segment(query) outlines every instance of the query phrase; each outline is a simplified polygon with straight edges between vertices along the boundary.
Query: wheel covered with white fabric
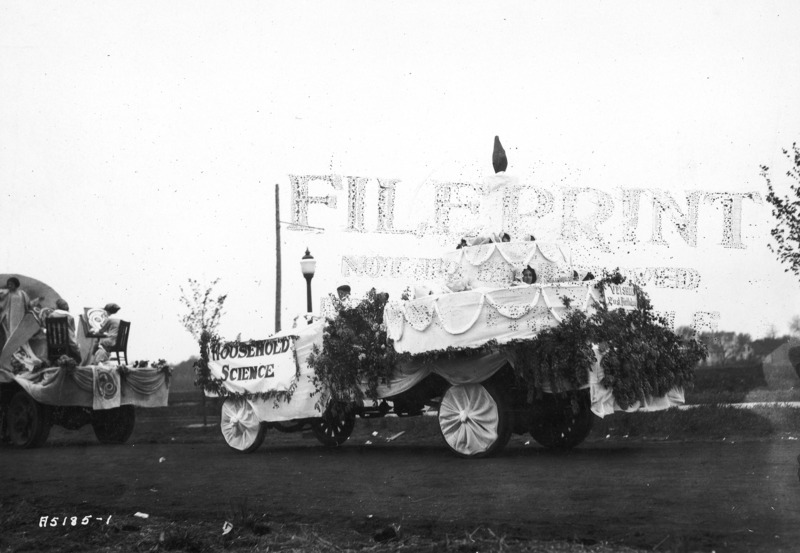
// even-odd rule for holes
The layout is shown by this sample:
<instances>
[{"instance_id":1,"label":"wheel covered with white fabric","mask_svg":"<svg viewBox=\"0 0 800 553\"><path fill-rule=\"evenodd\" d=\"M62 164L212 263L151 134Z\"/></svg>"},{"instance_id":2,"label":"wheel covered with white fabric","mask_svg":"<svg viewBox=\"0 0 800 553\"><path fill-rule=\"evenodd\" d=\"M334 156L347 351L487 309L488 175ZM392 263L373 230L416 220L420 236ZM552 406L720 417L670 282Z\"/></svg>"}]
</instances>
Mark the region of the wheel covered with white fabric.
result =
<instances>
[{"instance_id":1,"label":"wheel covered with white fabric","mask_svg":"<svg viewBox=\"0 0 800 553\"><path fill-rule=\"evenodd\" d=\"M352 404L330 401L326 409L321 418L312 421L311 426L313 432L316 438L324 445L330 447L335 447L344 443L351 435L355 425L355 410Z\"/></svg>"},{"instance_id":2,"label":"wheel covered with white fabric","mask_svg":"<svg viewBox=\"0 0 800 553\"><path fill-rule=\"evenodd\" d=\"M500 452L508 442L512 429L511 413L509 402L500 389L487 383L457 384L448 388L442 398L438 415L440 430L447 445L456 454L463 457L486 457Z\"/></svg>"},{"instance_id":3,"label":"wheel covered with white fabric","mask_svg":"<svg viewBox=\"0 0 800 553\"><path fill-rule=\"evenodd\" d=\"M230 447L244 453L250 453L256 450L263 442L267 428L257 417L255 411L249 402L240 398L229 398L224 401L221 410L221 417L220 426L223 436Z\"/></svg>"},{"instance_id":4,"label":"wheel covered with white fabric","mask_svg":"<svg viewBox=\"0 0 800 553\"><path fill-rule=\"evenodd\" d=\"M594 416L591 410L591 403L589 390L578 390L564 395L544 394L534 405L532 415L533 419L530 432L533 438L540 444L546 447L556 449L570 449L583 442L592 429Z\"/></svg>"}]
</instances>

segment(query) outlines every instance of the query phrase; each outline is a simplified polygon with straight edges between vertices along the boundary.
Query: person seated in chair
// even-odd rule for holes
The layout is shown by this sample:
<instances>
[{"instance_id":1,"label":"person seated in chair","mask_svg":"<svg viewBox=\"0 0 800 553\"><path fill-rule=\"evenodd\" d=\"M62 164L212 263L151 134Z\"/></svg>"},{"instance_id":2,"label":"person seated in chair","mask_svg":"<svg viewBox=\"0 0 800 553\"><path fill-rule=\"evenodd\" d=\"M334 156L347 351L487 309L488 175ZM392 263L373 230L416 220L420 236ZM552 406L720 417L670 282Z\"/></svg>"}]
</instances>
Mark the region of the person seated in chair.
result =
<instances>
[{"instance_id":1,"label":"person seated in chair","mask_svg":"<svg viewBox=\"0 0 800 553\"><path fill-rule=\"evenodd\" d=\"M109 303L103 308L109 316L105 324L98 331L104 335L98 342L92 358L92 364L102 364L110 361L110 352L116 346L119 329L120 320L110 316L117 313L122 308L114 303Z\"/></svg>"},{"instance_id":2,"label":"person seated in chair","mask_svg":"<svg viewBox=\"0 0 800 553\"><path fill-rule=\"evenodd\" d=\"M76 333L76 327L74 318L69 312L69 304L63 299L59 298L56 302L56 309L49 314L49 317L54 318L66 318L67 320L70 356L77 362L81 363L81 355L79 346L77 342Z\"/></svg>"}]
</instances>

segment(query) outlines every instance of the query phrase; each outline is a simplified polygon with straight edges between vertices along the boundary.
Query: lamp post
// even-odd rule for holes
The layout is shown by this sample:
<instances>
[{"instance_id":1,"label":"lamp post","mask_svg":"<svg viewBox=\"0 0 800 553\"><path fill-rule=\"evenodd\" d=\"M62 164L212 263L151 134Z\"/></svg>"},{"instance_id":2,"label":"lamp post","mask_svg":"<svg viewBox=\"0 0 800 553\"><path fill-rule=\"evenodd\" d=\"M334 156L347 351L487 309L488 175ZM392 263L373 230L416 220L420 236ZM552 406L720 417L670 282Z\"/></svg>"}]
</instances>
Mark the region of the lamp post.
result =
<instances>
[{"instance_id":1,"label":"lamp post","mask_svg":"<svg viewBox=\"0 0 800 553\"><path fill-rule=\"evenodd\" d=\"M310 253L307 247L305 254L300 262L302 273L307 283L307 312L311 314L312 310L311 281L315 272L316 261Z\"/></svg>"}]
</instances>

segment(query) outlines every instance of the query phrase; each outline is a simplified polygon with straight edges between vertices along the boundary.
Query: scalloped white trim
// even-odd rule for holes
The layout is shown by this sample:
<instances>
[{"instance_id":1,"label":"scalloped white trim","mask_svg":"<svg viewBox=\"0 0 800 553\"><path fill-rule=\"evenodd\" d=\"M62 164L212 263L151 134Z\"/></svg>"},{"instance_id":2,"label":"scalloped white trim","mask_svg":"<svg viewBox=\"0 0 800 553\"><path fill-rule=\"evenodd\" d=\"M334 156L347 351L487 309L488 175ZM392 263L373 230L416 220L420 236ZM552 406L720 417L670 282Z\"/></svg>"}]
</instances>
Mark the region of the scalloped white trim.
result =
<instances>
[{"instance_id":1,"label":"scalloped white trim","mask_svg":"<svg viewBox=\"0 0 800 553\"><path fill-rule=\"evenodd\" d=\"M403 314L406 320L412 328L418 331L423 331L429 327L433 320L435 307L424 304L409 303L404 308ZM415 316L409 317L409 310L420 312L418 311L424 311L424 317L419 317Z\"/></svg>"},{"instance_id":2,"label":"scalloped white trim","mask_svg":"<svg viewBox=\"0 0 800 553\"><path fill-rule=\"evenodd\" d=\"M535 255L539 245L535 242L510 242L508 243L501 243L497 244L497 249L504 260L513 266L516 266L520 264L529 265ZM521 257L516 257L511 254L516 249L530 249ZM520 245L525 246L524 248L520 248Z\"/></svg>"},{"instance_id":3,"label":"scalloped white trim","mask_svg":"<svg viewBox=\"0 0 800 553\"><path fill-rule=\"evenodd\" d=\"M385 309L385 318L387 327L388 335L392 340L398 341L402 339L404 333L405 321L403 306L396 302L390 302Z\"/></svg>"},{"instance_id":4,"label":"scalloped white trim","mask_svg":"<svg viewBox=\"0 0 800 553\"><path fill-rule=\"evenodd\" d=\"M473 317L469 323L462 329L454 329L448 325L444 317L442 316L438 299L434 304L435 316L439 317L443 329L450 334L454 335L463 334L472 328L479 318L483 310L486 300L486 295L482 293Z\"/></svg>"},{"instance_id":5,"label":"scalloped white trim","mask_svg":"<svg viewBox=\"0 0 800 553\"><path fill-rule=\"evenodd\" d=\"M496 244L491 243L489 244L483 244L475 246L470 246L466 248L462 248L463 255L470 264L477 266L486 262L492 256L496 249Z\"/></svg>"},{"instance_id":6,"label":"scalloped white trim","mask_svg":"<svg viewBox=\"0 0 800 553\"><path fill-rule=\"evenodd\" d=\"M484 300L500 314L507 318L514 319L519 319L527 315L537 305L542 294L540 289L537 289L536 294L531 302L525 303L517 303L505 304L497 302L488 294L484 294ZM516 317L508 312L508 308L514 308L519 306L524 306L528 308L525 311Z\"/></svg>"}]
</instances>

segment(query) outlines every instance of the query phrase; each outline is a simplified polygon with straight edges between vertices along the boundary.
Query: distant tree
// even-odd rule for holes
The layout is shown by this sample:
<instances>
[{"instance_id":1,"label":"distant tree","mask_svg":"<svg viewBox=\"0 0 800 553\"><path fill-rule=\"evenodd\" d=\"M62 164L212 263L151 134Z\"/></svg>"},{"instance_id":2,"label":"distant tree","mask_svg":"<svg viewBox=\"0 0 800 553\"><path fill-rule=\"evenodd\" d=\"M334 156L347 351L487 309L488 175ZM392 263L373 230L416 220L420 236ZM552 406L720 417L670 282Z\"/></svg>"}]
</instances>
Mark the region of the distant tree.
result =
<instances>
[{"instance_id":1,"label":"distant tree","mask_svg":"<svg viewBox=\"0 0 800 553\"><path fill-rule=\"evenodd\" d=\"M800 336L800 316L794 315L790 321L789 325L789 329L791 333L795 336Z\"/></svg>"},{"instance_id":2,"label":"distant tree","mask_svg":"<svg viewBox=\"0 0 800 553\"><path fill-rule=\"evenodd\" d=\"M774 188L769 166L761 166L761 175L765 178L768 189L767 201L772 205L772 213L777 222L771 233L776 243L775 245L769 244L770 250L774 252L780 262L788 265L787 272L791 271L800 278L800 147L794 142L791 151L783 150L784 155L789 159L790 165L785 174L789 179L788 186L791 195L779 195Z\"/></svg>"},{"instance_id":3,"label":"distant tree","mask_svg":"<svg viewBox=\"0 0 800 553\"><path fill-rule=\"evenodd\" d=\"M708 360L708 364L716 364L724 366L733 360L741 361L752 357L752 340L749 334L721 331L701 333L699 339L707 346L709 355Z\"/></svg>"},{"instance_id":4,"label":"distant tree","mask_svg":"<svg viewBox=\"0 0 800 553\"><path fill-rule=\"evenodd\" d=\"M746 333L737 333L735 338L735 342L734 355L739 359L743 359L748 357L751 352L752 337Z\"/></svg>"},{"instance_id":5,"label":"distant tree","mask_svg":"<svg viewBox=\"0 0 800 553\"><path fill-rule=\"evenodd\" d=\"M769 339L773 339L777 338L777 329L776 325L772 324L768 327L768 329L765 338Z\"/></svg>"}]
</instances>

